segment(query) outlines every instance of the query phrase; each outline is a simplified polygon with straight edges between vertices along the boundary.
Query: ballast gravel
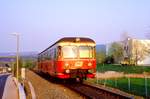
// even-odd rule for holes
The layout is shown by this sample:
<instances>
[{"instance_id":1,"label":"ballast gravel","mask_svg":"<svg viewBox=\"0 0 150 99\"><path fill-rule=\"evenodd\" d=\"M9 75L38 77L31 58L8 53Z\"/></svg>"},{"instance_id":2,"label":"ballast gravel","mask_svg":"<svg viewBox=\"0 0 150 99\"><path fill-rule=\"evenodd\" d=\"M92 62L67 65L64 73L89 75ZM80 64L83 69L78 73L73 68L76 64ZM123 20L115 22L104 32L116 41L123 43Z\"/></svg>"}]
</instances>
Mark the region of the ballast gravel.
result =
<instances>
[{"instance_id":1,"label":"ballast gravel","mask_svg":"<svg viewBox=\"0 0 150 99\"><path fill-rule=\"evenodd\" d=\"M79 94L67 88L60 84L53 83L49 81L46 80L38 75L32 71L28 70L26 70L26 79L30 81L31 82L33 87L35 91L36 97L36 99L83 99L83 97Z\"/></svg>"}]
</instances>

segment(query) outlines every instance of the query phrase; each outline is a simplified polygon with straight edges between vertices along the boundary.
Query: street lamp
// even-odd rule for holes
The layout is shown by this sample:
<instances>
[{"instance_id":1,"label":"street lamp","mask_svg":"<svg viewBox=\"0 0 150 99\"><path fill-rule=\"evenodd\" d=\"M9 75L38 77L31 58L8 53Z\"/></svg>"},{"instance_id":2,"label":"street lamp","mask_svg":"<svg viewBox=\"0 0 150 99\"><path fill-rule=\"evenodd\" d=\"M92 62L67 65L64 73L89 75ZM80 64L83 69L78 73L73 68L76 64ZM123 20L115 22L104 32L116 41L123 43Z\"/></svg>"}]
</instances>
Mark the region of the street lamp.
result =
<instances>
[{"instance_id":1,"label":"street lamp","mask_svg":"<svg viewBox=\"0 0 150 99\"><path fill-rule=\"evenodd\" d=\"M16 45L17 43L16 47L17 45L16 56L17 70L17 79L18 81L19 69L19 33L15 33L17 32L11 34L15 36L16 36L17 40L17 41Z\"/></svg>"}]
</instances>

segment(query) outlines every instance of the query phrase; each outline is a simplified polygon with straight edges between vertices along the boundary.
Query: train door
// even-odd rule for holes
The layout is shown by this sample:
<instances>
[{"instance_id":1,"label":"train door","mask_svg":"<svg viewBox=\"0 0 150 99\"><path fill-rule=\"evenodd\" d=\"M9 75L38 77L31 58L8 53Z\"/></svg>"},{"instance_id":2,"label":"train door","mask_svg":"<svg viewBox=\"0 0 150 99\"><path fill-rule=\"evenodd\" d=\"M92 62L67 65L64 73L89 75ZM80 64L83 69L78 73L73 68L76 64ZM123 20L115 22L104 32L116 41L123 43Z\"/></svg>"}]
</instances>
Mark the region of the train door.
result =
<instances>
[{"instance_id":1,"label":"train door","mask_svg":"<svg viewBox=\"0 0 150 99\"><path fill-rule=\"evenodd\" d=\"M56 73L57 69L56 71L57 65L57 52L56 48L54 48L53 53L53 67L55 75L56 77Z\"/></svg>"}]
</instances>

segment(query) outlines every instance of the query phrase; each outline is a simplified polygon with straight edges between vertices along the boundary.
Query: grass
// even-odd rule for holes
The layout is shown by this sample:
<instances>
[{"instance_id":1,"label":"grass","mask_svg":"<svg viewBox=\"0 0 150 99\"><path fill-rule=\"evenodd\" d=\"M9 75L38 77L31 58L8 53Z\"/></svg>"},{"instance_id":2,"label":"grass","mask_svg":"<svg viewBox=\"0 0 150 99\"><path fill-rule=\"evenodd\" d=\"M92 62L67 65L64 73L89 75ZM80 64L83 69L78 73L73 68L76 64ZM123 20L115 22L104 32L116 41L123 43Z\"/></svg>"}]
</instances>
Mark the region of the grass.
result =
<instances>
[{"instance_id":1,"label":"grass","mask_svg":"<svg viewBox=\"0 0 150 99\"><path fill-rule=\"evenodd\" d=\"M128 82L129 82L128 78L119 78L115 79L110 79L98 80L98 83L101 84L105 84L106 86L110 86L124 91L130 93L141 96L145 96L146 95L145 92L145 79L143 78L130 78L130 88L129 90ZM120 72L124 72L126 74L136 73L137 74L142 74L142 73L146 72L150 74L150 66L124 66L120 65L106 64L102 65L104 64L97 64L97 71L100 72L113 71ZM147 93L150 98L150 78L148 78L147 81ZM96 83L96 80L92 81L95 83Z\"/></svg>"},{"instance_id":2,"label":"grass","mask_svg":"<svg viewBox=\"0 0 150 99\"><path fill-rule=\"evenodd\" d=\"M141 74L139 73L149 72L150 74L150 66L125 66L119 65L107 64L101 65L103 64L97 64L97 71L100 72L110 71L123 72L128 74L129 73L136 73Z\"/></svg>"},{"instance_id":3,"label":"grass","mask_svg":"<svg viewBox=\"0 0 150 99\"><path fill-rule=\"evenodd\" d=\"M100 80L98 82L100 84L104 84L104 82L106 86L110 86L124 91L130 93L141 96L146 96L145 91L145 79L143 78L130 78L130 88L129 90L128 84L129 80L128 82L128 78L120 78L118 79L114 79ZM147 94L150 98L150 78L148 79L147 77ZM96 84L96 81L94 81L95 82Z\"/></svg>"}]
</instances>

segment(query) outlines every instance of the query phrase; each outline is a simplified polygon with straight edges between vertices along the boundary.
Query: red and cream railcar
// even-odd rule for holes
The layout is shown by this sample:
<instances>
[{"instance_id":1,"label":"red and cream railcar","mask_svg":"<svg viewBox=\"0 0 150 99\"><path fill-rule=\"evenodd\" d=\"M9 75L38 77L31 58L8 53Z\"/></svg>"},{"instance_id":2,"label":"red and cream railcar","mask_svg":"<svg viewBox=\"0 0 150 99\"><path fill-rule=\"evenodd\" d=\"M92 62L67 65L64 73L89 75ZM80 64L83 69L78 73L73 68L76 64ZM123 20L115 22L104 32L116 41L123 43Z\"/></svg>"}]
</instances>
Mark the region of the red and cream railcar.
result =
<instances>
[{"instance_id":1,"label":"red and cream railcar","mask_svg":"<svg viewBox=\"0 0 150 99\"><path fill-rule=\"evenodd\" d=\"M95 76L96 68L95 49L95 43L92 39L88 38L72 37L66 37L59 40L51 46L49 47L38 55L38 70L42 72L50 74L52 76L63 79L76 78L84 79L89 78L94 78Z\"/></svg>"}]
</instances>

